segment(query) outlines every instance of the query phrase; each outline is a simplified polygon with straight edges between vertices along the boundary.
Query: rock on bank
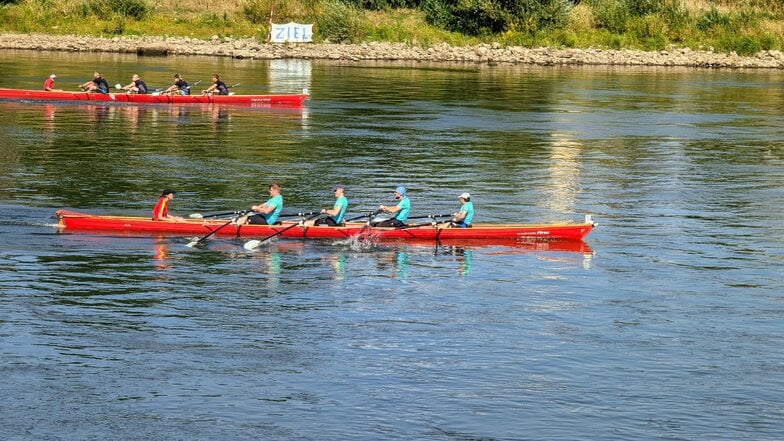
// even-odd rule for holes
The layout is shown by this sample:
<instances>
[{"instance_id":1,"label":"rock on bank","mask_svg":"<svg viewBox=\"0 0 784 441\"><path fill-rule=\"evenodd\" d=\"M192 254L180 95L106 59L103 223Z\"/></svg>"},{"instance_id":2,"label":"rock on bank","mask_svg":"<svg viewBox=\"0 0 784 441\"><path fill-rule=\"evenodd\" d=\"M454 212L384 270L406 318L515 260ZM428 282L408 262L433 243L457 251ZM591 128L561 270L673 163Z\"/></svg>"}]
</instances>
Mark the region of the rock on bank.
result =
<instances>
[{"instance_id":1,"label":"rock on bank","mask_svg":"<svg viewBox=\"0 0 784 441\"><path fill-rule=\"evenodd\" d=\"M214 37L208 40L193 39L185 37L124 37L106 38L75 36L61 36L38 34L1 34L0 39L0 49L18 49L87 52L92 51L127 53L136 53L146 55L201 55L256 59L276 59L289 58L363 61L370 60L393 60L495 64L582 65L636 65L720 68L784 68L784 54L780 51L763 51L752 57L743 57L733 53L727 54L710 51L696 51L686 48L676 48L664 51L648 52L632 50L570 49L503 47L497 44L481 44L469 47L453 47L447 44L440 44L426 48L397 43L325 44L269 44L260 42L255 39L239 39Z\"/></svg>"}]
</instances>

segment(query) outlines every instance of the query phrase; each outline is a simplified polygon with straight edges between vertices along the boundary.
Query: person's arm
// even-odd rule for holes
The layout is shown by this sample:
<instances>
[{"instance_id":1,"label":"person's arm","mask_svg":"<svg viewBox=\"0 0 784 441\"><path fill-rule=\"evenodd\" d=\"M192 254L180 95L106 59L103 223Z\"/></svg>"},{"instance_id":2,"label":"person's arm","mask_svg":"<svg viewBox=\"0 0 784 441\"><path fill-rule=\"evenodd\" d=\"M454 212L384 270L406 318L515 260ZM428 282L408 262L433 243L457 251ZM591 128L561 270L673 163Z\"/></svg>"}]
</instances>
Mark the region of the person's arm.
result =
<instances>
[{"instance_id":1,"label":"person's arm","mask_svg":"<svg viewBox=\"0 0 784 441\"><path fill-rule=\"evenodd\" d=\"M210 93L211 93L218 87L214 84L210 86L202 92L203 94Z\"/></svg>"},{"instance_id":2,"label":"person's arm","mask_svg":"<svg viewBox=\"0 0 784 441\"><path fill-rule=\"evenodd\" d=\"M136 83L132 82L131 83L127 85L122 87L123 90L129 90L136 85L134 84Z\"/></svg>"},{"instance_id":3,"label":"person's arm","mask_svg":"<svg viewBox=\"0 0 784 441\"><path fill-rule=\"evenodd\" d=\"M389 213L394 213L392 214L399 212L402 208L398 205L397 205L390 207L391 206L380 205L380 209L384 212Z\"/></svg>"},{"instance_id":4,"label":"person's arm","mask_svg":"<svg viewBox=\"0 0 784 441\"><path fill-rule=\"evenodd\" d=\"M251 206L251 209L256 212L261 213L266 215L271 213L277 208L267 203L263 203L265 204Z\"/></svg>"},{"instance_id":5,"label":"person's arm","mask_svg":"<svg viewBox=\"0 0 784 441\"><path fill-rule=\"evenodd\" d=\"M461 222L467 215L467 211L460 211L453 214L453 219L451 219L455 222Z\"/></svg>"}]
</instances>

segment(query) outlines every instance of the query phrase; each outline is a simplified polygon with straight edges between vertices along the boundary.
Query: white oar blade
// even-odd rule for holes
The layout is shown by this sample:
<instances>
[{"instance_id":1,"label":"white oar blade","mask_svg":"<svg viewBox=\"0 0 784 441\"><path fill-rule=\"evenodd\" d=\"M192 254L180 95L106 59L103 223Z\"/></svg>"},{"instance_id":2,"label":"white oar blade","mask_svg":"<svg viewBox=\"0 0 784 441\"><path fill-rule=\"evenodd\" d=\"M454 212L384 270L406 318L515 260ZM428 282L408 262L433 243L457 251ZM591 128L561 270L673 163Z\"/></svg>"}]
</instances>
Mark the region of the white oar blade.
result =
<instances>
[{"instance_id":1,"label":"white oar blade","mask_svg":"<svg viewBox=\"0 0 784 441\"><path fill-rule=\"evenodd\" d=\"M119 90L120 89L122 89L122 87L118 82L116 85L115 83L115 88Z\"/></svg>"},{"instance_id":2,"label":"white oar blade","mask_svg":"<svg viewBox=\"0 0 784 441\"><path fill-rule=\"evenodd\" d=\"M242 246L247 250L253 250L259 247L262 243L262 241L258 240L249 240Z\"/></svg>"},{"instance_id":3,"label":"white oar blade","mask_svg":"<svg viewBox=\"0 0 784 441\"><path fill-rule=\"evenodd\" d=\"M199 219L203 219L203 215L200 213L193 213L189 215L190 218Z\"/></svg>"},{"instance_id":4,"label":"white oar blade","mask_svg":"<svg viewBox=\"0 0 784 441\"><path fill-rule=\"evenodd\" d=\"M199 244L199 239L198 237L194 237L186 246L191 248L194 247Z\"/></svg>"}]
</instances>

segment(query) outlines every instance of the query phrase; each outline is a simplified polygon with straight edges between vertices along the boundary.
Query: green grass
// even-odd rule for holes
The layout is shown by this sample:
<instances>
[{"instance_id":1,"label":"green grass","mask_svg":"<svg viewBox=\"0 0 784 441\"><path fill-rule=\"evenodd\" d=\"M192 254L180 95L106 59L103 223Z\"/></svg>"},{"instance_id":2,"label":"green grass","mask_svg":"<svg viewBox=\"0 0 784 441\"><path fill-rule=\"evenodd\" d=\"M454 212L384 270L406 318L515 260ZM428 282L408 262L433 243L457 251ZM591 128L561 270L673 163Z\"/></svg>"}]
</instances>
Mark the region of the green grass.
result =
<instances>
[{"instance_id":1,"label":"green grass","mask_svg":"<svg viewBox=\"0 0 784 441\"><path fill-rule=\"evenodd\" d=\"M18 0L18 2L0 6L0 32L92 35L109 37L119 35L154 35L183 36L205 39L212 36L253 37L263 40L267 35L270 10L274 11L273 20L278 23L292 21L314 23L314 40L345 43L378 42L399 42L425 47L446 43L455 46L473 45L481 42L532 47L588 48L593 47L620 49L662 50L672 46L689 47L696 50L712 47L717 51L751 55L761 50L784 48L784 8L748 0L733 7L723 2L720 7L712 3L707 7L675 0L656 0L655 8L643 8L633 1L630 7L621 0L584 0L570 11L570 22L563 27L535 32L509 31L500 34L475 37L447 31L427 24L423 12L407 9L391 9L380 11L361 10L336 0L246 0L216 4L205 0L99 0Z\"/></svg>"}]
</instances>

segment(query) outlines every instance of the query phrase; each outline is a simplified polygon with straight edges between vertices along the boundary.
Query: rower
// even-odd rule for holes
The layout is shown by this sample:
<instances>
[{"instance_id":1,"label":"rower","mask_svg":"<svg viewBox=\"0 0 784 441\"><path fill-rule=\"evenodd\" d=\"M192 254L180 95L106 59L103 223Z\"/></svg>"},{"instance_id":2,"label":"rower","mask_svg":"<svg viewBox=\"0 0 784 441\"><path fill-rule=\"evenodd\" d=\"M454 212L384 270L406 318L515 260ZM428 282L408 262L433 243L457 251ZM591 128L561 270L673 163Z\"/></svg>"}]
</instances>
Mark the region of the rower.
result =
<instances>
[{"instance_id":1,"label":"rower","mask_svg":"<svg viewBox=\"0 0 784 441\"><path fill-rule=\"evenodd\" d=\"M459 195L459 200L462 204L458 212L454 213L451 220L450 226L462 228L470 228L471 226L474 215L474 209L470 194L466 192Z\"/></svg>"},{"instance_id":2,"label":"rower","mask_svg":"<svg viewBox=\"0 0 784 441\"><path fill-rule=\"evenodd\" d=\"M102 78L100 73L96 71L93 76L93 80L84 83L79 86L86 92L96 92L105 94L109 94L109 85L107 81L103 78Z\"/></svg>"},{"instance_id":3,"label":"rower","mask_svg":"<svg viewBox=\"0 0 784 441\"><path fill-rule=\"evenodd\" d=\"M228 88L224 82L220 80L219 74L213 74L212 79L213 84L202 92L202 94L206 94L213 95L211 94L225 95L229 95Z\"/></svg>"},{"instance_id":4,"label":"rower","mask_svg":"<svg viewBox=\"0 0 784 441\"><path fill-rule=\"evenodd\" d=\"M403 186L398 186L393 193L395 199L399 201L397 205L393 206L380 205L379 210L386 213L392 213L396 214L393 218L371 224L372 226L379 227L403 227L408 218L410 210L410 201L407 195L406 188Z\"/></svg>"},{"instance_id":5,"label":"rower","mask_svg":"<svg viewBox=\"0 0 784 441\"><path fill-rule=\"evenodd\" d=\"M240 225L244 224L273 225L279 223L277 220L283 207L283 198L281 194L281 187L276 181L269 185L268 189L270 197L265 203L258 205L254 205L250 208L257 214L243 216L237 219L236 224Z\"/></svg>"},{"instance_id":6,"label":"rower","mask_svg":"<svg viewBox=\"0 0 784 441\"><path fill-rule=\"evenodd\" d=\"M148 90L146 84L141 79L137 73L132 76L132 81L127 85L121 88L125 90L130 93L147 94Z\"/></svg>"},{"instance_id":7,"label":"rower","mask_svg":"<svg viewBox=\"0 0 784 441\"><path fill-rule=\"evenodd\" d=\"M182 96L190 95L190 91L189 84L185 80L181 78L180 74L176 73L174 76L174 83L163 92L165 94L170 94L174 92L178 92Z\"/></svg>"},{"instance_id":8,"label":"rower","mask_svg":"<svg viewBox=\"0 0 784 441\"><path fill-rule=\"evenodd\" d=\"M332 209L322 209L320 213L328 215L326 217L317 219L314 225L340 226L345 225L344 216L347 209L348 203L347 199L344 195L344 185L339 184L334 186L332 190L336 199L335 203Z\"/></svg>"}]
</instances>

